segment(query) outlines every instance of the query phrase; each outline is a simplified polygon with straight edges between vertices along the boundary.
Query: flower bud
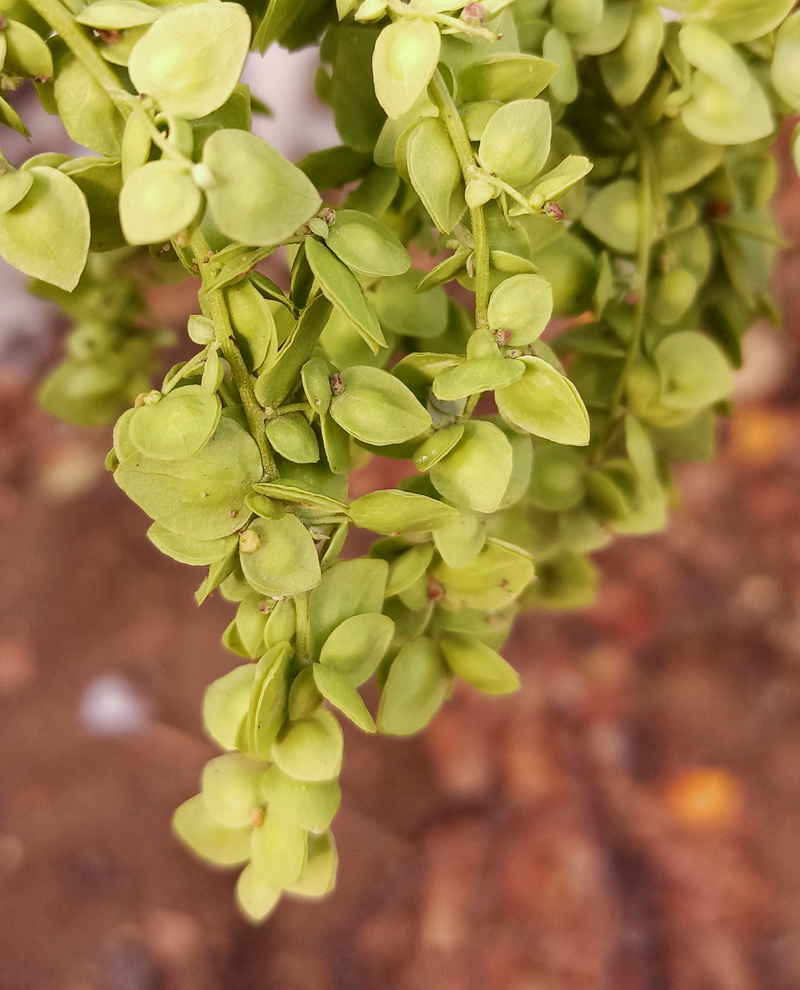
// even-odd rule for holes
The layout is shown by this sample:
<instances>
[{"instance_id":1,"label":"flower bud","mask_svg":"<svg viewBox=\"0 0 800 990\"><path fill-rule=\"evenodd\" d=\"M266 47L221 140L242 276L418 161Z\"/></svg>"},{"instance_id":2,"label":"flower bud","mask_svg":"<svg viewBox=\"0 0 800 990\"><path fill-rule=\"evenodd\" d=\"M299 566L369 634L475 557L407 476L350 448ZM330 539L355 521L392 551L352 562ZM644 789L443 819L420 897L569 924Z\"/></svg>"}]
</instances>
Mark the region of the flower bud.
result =
<instances>
[{"instance_id":1,"label":"flower bud","mask_svg":"<svg viewBox=\"0 0 800 990\"><path fill-rule=\"evenodd\" d=\"M355 19L362 22L375 21L380 20L384 15L386 11L386 4L385 0L364 0L355 13Z\"/></svg>"},{"instance_id":2,"label":"flower bud","mask_svg":"<svg viewBox=\"0 0 800 990\"><path fill-rule=\"evenodd\" d=\"M466 202L470 209L475 209L484 205L496 197L497 193L495 186L490 182L484 179L478 178L476 179L470 179L466 185L465 194Z\"/></svg>"},{"instance_id":3,"label":"flower bud","mask_svg":"<svg viewBox=\"0 0 800 990\"><path fill-rule=\"evenodd\" d=\"M251 529L247 529L240 533L239 538L239 548L241 553L249 554L254 553L260 548L261 542L258 533Z\"/></svg>"},{"instance_id":4,"label":"flower bud","mask_svg":"<svg viewBox=\"0 0 800 990\"><path fill-rule=\"evenodd\" d=\"M327 238L329 231L328 224L320 217L314 217L308 221L307 225L310 232L316 236L323 239Z\"/></svg>"},{"instance_id":5,"label":"flower bud","mask_svg":"<svg viewBox=\"0 0 800 990\"><path fill-rule=\"evenodd\" d=\"M554 201L550 201L545 204L543 208L543 213L547 216L556 221L560 221L563 220L564 214L563 209Z\"/></svg>"},{"instance_id":6,"label":"flower bud","mask_svg":"<svg viewBox=\"0 0 800 990\"><path fill-rule=\"evenodd\" d=\"M207 164L200 162L192 167L191 172L192 178L198 188L205 191L215 185L215 176L212 170Z\"/></svg>"},{"instance_id":7,"label":"flower bud","mask_svg":"<svg viewBox=\"0 0 800 990\"><path fill-rule=\"evenodd\" d=\"M467 24L474 26L479 26L485 23L487 16L487 11L485 6L481 3L472 1L464 7L461 13L461 19Z\"/></svg>"}]
</instances>

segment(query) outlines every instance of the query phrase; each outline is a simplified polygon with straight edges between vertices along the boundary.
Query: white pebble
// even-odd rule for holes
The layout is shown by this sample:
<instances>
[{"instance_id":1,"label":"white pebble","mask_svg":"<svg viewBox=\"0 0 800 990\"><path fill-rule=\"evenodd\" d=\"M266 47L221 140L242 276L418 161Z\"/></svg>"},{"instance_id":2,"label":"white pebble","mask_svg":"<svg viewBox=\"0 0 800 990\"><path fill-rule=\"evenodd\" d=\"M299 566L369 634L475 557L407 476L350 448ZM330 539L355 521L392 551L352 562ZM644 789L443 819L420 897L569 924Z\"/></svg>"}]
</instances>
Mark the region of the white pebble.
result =
<instances>
[{"instance_id":1,"label":"white pebble","mask_svg":"<svg viewBox=\"0 0 800 990\"><path fill-rule=\"evenodd\" d=\"M123 735L143 729L149 720L147 703L123 677L115 674L108 674L97 678L87 686L82 699L80 709L80 718L83 725L89 733L96 735Z\"/></svg>"}]
</instances>

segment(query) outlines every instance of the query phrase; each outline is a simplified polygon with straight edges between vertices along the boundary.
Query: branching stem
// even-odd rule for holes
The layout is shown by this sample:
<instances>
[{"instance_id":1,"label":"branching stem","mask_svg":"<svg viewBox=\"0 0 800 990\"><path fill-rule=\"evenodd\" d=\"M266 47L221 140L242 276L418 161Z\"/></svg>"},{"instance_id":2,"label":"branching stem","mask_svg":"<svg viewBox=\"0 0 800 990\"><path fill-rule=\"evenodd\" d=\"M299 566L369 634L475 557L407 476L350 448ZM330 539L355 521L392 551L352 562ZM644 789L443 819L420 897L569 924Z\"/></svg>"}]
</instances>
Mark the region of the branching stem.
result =
<instances>
[{"instance_id":1,"label":"branching stem","mask_svg":"<svg viewBox=\"0 0 800 990\"><path fill-rule=\"evenodd\" d=\"M208 309L208 313L214 325L215 339L223 356L229 364L235 384L242 402L250 431L258 446L262 463L264 480L269 481L279 476L276 463L266 436L264 411L256 398L251 375L235 342L229 314L222 290L218 288L203 288L201 292ZM204 286L210 275L209 246L200 232L193 233L191 245L198 263Z\"/></svg>"},{"instance_id":2,"label":"branching stem","mask_svg":"<svg viewBox=\"0 0 800 990\"><path fill-rule=\"evenodd\" d=\"M431 93L447 130L461 168L465 183L471 180L477 164L467 133L454 101L439 70L434 73L431 85ZM478 328L488 328L489 269L490 265L488 233L483 207L470 208L470 216L475 257L476 324Z\"/></svg>"},{"instance_id":3,"label":"branching stem","mask_svg":"<svg viewBox=\"0 0 800 990\"><path fill-rule=\"evenodd\" d=\"M654 215L655 211L654 196L654 168L651 145L643 134L638 134L640 198L639 203L639 233L636 272L636 308L632 330L623 365L615 387L610 409L609 432L613 429L621 407L629 372L641 353L649 280L650 262L655 233Z\"/></svg>"},{"instance_id":4,"label":"branching stem","mask_svg":"<svg viewBox=\"0 0 800 990\"><path fill-rule=\"evenodd\" d=\"M75 21L74 17L59 0L29 0L30 5L48 24L114 102L121 115L126 119L137 99L124 90L114 72L92 43L84 28Z\"/></svg>"},{"instance_id":5,"label":"branching stem","mask_svg":"<svg viewBox=\"0 0 800 990\"><path fill-rule=\"evenodd\" d=\"M296 612L296 640L298 656L301 663L307 663L310 657L308 592L294 596L294 600Z\"/></svg>"}]
</instances>

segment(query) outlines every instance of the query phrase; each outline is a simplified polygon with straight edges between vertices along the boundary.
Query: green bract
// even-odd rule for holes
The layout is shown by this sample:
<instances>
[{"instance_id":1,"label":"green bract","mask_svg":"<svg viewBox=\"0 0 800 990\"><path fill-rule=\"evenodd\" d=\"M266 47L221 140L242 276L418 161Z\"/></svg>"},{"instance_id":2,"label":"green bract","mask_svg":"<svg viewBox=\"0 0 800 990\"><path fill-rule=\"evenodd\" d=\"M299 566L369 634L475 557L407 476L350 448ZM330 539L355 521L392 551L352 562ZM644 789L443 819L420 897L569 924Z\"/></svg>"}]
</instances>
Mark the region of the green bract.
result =
<instances>
[{"instance_id":1,"label":"green bract","mask_svg":"<svg viewBox=\"0 0 800 990\"><path fill-rule=\"evenodd\" d=\"M467 397L474 394L508 385L521 378L525 367L518 361L501 357L479 357L470 359L441 373L434 381L433 392L437 398L448 401Z\"/></svg>"},{"instance_id":2,"label":"green bract","mask_svg":"<svg viewBox=\"0 0 800 990\"><path fill-rule=\"evenodd\" d=\"M410 182L422 201L435 224L444 233L450 233L462 218L467 206L464 196L464 185L460 165L443 123L437 118L425 118L418 123L407 137L405 147L406 165Z\"/></svg>"},{"instance_id":3,"label":"green bract","mask_svg":"<svg viewBox=\"0 0 800 990\"><path fill-rule=\"evenodd\" d=\"M34 177L30 171L11 171L0 174L0 215L12 209L21 202L33 185Z\"/></svg>"},{"instance_id":4,"label":"green bract","mask_svg":"<svg viewBox=\"0 0 800 990\"><path fill-rule=\"evenodd\" d=\"M379 729L382 733L401 736L415 733L428 724L450 691L450 674L435 643L427 638L419 638L406 645L393 661L382 695L377 721Z\"/></svg>"},{"instance_id":5,"label":"green bract","mask_svg":"<svg viewBox=\"0 0 800 990\"><path fill-rule=\"evenodd\" d=\"M465 424L463 435L454 448L435 464L430 471L431 481L441 495L456 505L486 513L494 512L499 506L507 487L512 468L512 452L510 443L502 431L490 423L477 421ZM442 519L435 529L454 524L455 512L448 518Z\"/></svg>"},{"instance_id":6,"label":"green bract","mask_svg":"<svg viewBox=\"0 0 800 990\"><path fill-rule=\"evenodd\" d=\"M123 233L129 244L146 244L162 242L172 237L191 224L200 207L202 196L188 172L172 162L162 160L148 163L131 174L123 186L120 202L120 217Z\"/></svg>"},{"instance_id":7,"label":"green bract","mask_svg":"<svg viewBox=\"0 0 800 990\"><path fill-rule=\"evenodd\" d=\"M259 544L252 552L244 538L240 542L240 561L243 572L250 585L263 594L272 596L293 595L306 591L315 586L320 578L320 569L312 538L300 520L295 515L287 514L279 519L258 519L251 523L245 533L254 535L253 544Z\"/></svg>"},{"instance_id":8,"label":"green bract","mask_svg":"<svg viewBox=\"0 0 800 990\"><path fill-rule=\"evenodd\" d=\"M370 215L351 210L339 210L326 239L327 246L349 267L359 272L371 275L390 276L403 274L410 267L411 261L407 251L394 234Z\"/></svg>"},{"instance_id":9,"label":"green bract","mask_svg":"<svg viewBox=\"0 0 800 990\"><path fill-rule=\"evenodd\" d=\"M782 99L793 109L800 107L800 14L795 13L784 22L778 34L771 70L772 82Z\"/></svg>"},{"instance_id":10,"label":"green bract","mask_svg":"<svg viewBox=\"0 0 800 990\"><path fill-rule=\"evenodd\" d=\"M341 798L341 789L337 781L311 782L302 781L287 775L277 766L273 766L261 777L260 790L264 800L282 816L305 830L323 831L329 826L339 806Z\"/></svg>"},{"instance_id":11,"label":"green bract","mask_svg":"<svg viewBox=\"0 0 800 990\"><path fill-rule=\"evenodd\" d=\"M655 72L664 38L664 22L658 8L649 4L640 4L633 14L619 48L600 57L599 64L603 80L619 106L626 106L633 104L640 98Z\"/></svg>"},{"instance_id":12,"label":"green bract","mask_svg":"<svg viewBox=\"0 0 800 990\"><path fill-rule=\"evenodd\" d=\"M97 0L78 14L75 21L92 28L106 30L123 30L149 24L158 19L160 15L158 9L136 0Z\"/></svg>"},{"instance_id":13,"label":"green bract","mask_svg":"<svg viewBox=\"0 0 800 990\"><path fill-rule=\"evenodd\" d=\"M379 613L362 613L347 618L333 630L324 643L320 652L320 663L335 670L348 680L354 687L358 687L372 675L389 647L394 631L394 626L390 618Z\"/></svg>"},{"instance_id":14,"label":"green bract","mask_svg":"<svg viewBox=\"0 0 800 990\"><path fill-rule=\"evenodd\" d=\"M203 2L170 10L157 20L133 49L128 64L131 79L138 92L153 97L165 112L189 119L204 117L221 107L230 96L239 79L249 47L250 35L250 20L244 8L234 3L207 3Z\"/></svg>"},{"instance_id":15,"label":"green bract","mask_svg":"<svg viewBox=\"0 0 800 990\"><path fill-rule=\"evenodd\" d=\"M397 119L409 110L426 88L438 62L441 41L439 29L433 22L419 18L407 18L395 22L381 32L374 49L372 64L376 96L390 118Z\"/></svg>"},{"instance_id":16,"label":"green bract","mask_svg":"<svg viewBox=\"0 0 800 990\"><path fill-rule=\"evenodd\" d=\"M322 243L310 238L306 245L306 253L309 264L324 294L344 316L348 318L374 351L386 343L379 321L374 311L366 299L357 280L345 264L341 262L331 250Z\"/></svg>"},{"instance_id":17,"label":"green bract","mask_svg":"<svg viewBox=\"0 0 800 990\"><path fill-rule=\"evenodd\" d=\"M444 659L454 674L462 678L484 693L498 695L510 693L519 688L519 676L507 662L488 646L475 638L461 635L447 634L441 638L441 647Z\"/></svg>"},{"instance_id":18,"label":"green bract","mask_svg":"<svg viewBox=\"0 0 800 990\"><path fill-rule=\"evenodd\" d=\"M539 95L552 80L558 67L551 62L531 55L511 52L492 56L465 66L458 76L459 94L465 102L474 102L484 100L508 101L533 98Z\"/></svg>"},{"instance_id":19,"label":"green bract","mask_svg":"<svg viewBox=\"0 0 800 990\"><path fill-rule=\"evenodd\" d=\"M331 415L338 424L355 438L376 445L395 444L410 440L424 432L431 424L430 417L408 388L387 372L367 367L353 367L341 373L341 385L334 386L330 409Z\"/></svg>"},{"instance_id":20,"label":"green bract","mask_svg":"<svg viewBox=\"0 0 800 990\"><path fill-rule=\"evenodd\" d=\"M290 236L317 211L321 203L318 193L303 173L260 138L241 130L223 129L213 133L204 144L202 161L211 171L213 183L205 190L210 211L218 230L230 239L253 245L273 245Z\"/></svg>"},{"instance_id":21,"label":"green bract","mask_svg":"<svg viewBox=\"0 0 800 990\"><path fill-rule=\"evenodd\" d=\"M275 762L287 775L302 781L325 781L333 779L338 775L342 761L343 739L341 727L335 717L329 711L321 710L317 714L291 722L278 738L272 749L272 755Z\"/></svg>"},{"instance_id":22,"label":"green bract","mask_svg":"<svg viewBox=\"0 0 800 990\"><path fill-rule=\"evenodd\" d=\"M175 390L164 396L155 395L157 401L147 402L135 410L129 425L129 437L141 453L153 458L171 460L189 457L197 452L210 438L217 426L221 411L220 402L216 395L210 395L199 385L190 385Z\"/></svg>"},{"instance_id":23,"label":"green bract","mask_svg":"<svg viewBox=\"0 0 800 990\"><path fill-rule=\"evenodd\" d=\"M496 610L513 602L523 591L533 578L534 570L532 562L524 552L515 547L496 540L489 540L469 564L459 567L453 567L443 562L436 567L433 573L443 586L449 603L454 608L466 607L482 610Z\"/></svg>"},{"instance_id":24,"label":"green bract","mask_svg":"<svg viewBox=\"0 0 800 990\"><path fill-rule=\"evenodd\" d=\"M360 697L346 677L330 667L322 664L315 664L313 668L315 683L321 694L332 706L338 710L365 732L375 732L375 722Z\"/></svg>"},{"instance_id":25,"label":"green bract","mask_svg":"<svg viewBox=\"0 0 800 990\"><path fill-rule=\"evenodd\" d=\"M54 168L41 166L29 169L33 183L17 204L0 215L0 255L10 264L28 275L68 291L75 288L86 264L90 237L90 217L85 197L73 181Z\"/></svg>"},{"instance_id":26,"label":"green bract","mask_svg":"<svg viewBox=\"0 0 800 990\"><path fill-rule=\"evenodd\" d=\"M552 289L546 280L536 275L520 274L505 280L495 289L489 300L488 313L489 325L492 329L508 331L508 343L517 346L530 344L540 336L552 315L553 303Z\"/></svg>"},{"instance_id":27,"label":"green bract","mask_svg":"<svg viewBox=\"0 0 800 990\"><path fill-rule=\"evenodd\" d=\"M248 861L250 850L250 831L248 827L231 828L220 823L211 814L202 795L197 795L184 803L176 811L173 818L173 827L180 838L199 856L215 865L224 866L239 865Z\"/></svg>"},{"instance_id":28,"label":"green bract","mask_svg":"<svg viewBox=\"0 0 800 990\"><path fill-rule=\"evenodd\" d=\"M48 373L38 392L44 409L74 423L115 426L106 464L125 493L150 517L149 542L174 560L206 569L195 601L217 594L231 606L222 644L238 659L205 692L202 721L222 751L202 773L201 793L177 809L174 830L193 851L214 864L239 868L236 902L251 922L268 917L284 894L322 898L335 883L338 856L330 829L341 799L342 715L363 731L407 735L423 728L447 700L456 677L494 696L513 692L520 679L500 653L522 608L579 608L591 602L600 578L590 556L617 535L658 532L675 500L672 462L713 456L716 415L726 415L745 331L755 319L778 319L769 279L781 236L769 208L778 173L768 149L783 118L800 107L800 21L793 0L675 0L674 11L643 0L494 0L490 3L271 0L260 7L213 0L185 3L102 0L86 5L0 0L0 88L11 91L30 79L41 104L90 155L42 152L19 164L0 153L0 253L72 320L64 361ZM330 108L340 138L295 165L253 133L253 117L269 110L241 80L253 26L255 49L320 47L315 95ZM198 289L176 364L159 377L160 349L175 342L148 307L153 285L172 286L185 276ZM0 97L0 124L28 137L26 124L6 97ZM799 130L791 148L800 169Z\"/></svg>"},{"instance_id":29,"label":"green bract","mask_svg":"<svg viewBox=\"0 0 800 990\"><path fill-rule=\"evenodd\" d=\"M67 55L59 63L53 90L55 105L68 134L76 143L84 145L101 154L116 155L121 151L122 128L123 122L111 98L82 63L71 55Z\"/></svg>"},{"instance_id":30,"label":"green bract","mask_svg":"<svg viewBox=\"0 0 800 990\"><path fill-rule=\"evenodd\" d=\"M241 426L233 420L222 418L213 437L191 458L172 460L157 459L141 454L131 454L116 468L115 479L122 490L152 518L173 531L202 539L213 539L230 534L240 528L246 516L245 497L251 484L258 480L262 472L256 443Z\"/></svg>"},{"instance_id":31,"label":"green bract","mask_svg":"<svg viewBox=\"0 0 800 990\"><path fill-rule=\"evenodd\" d=\"M523 187L529 184L545 165L550 151L551 123L549 106L542 100L518 100L501 107L494 113L483 131L478 152L479 161L488 170L514 187Z\"/></svg>"},{"instance_id":32,"label":"green bract","mask_svg":"<svg viewBox=\"0 0 800 990\"><path fill-rule=\"evenodd\" d=\"M705 24L721 36L732 42L746 42L760 37L780 24L795 5L790 0L689 0L686 11L686 19Z\"/></svg>"},{"instance_id":33,"label":"green bract","mask_svg":"<svg viewBox=\"0 0 800 990\"><path fill-rule=\"evenodd\" d=\"M620 254L634 254L637 248L640 228L640 210L639 191L637 185L632 180L622 179L602 188L590 201L581 218L582 224L595 236Z\"/></svg>"},{"instance_id":34,"label":"green bract","mask_svg":"<svg viewBox=\"0 0 800 990\"><path fill-rule=\"evenodd\" d=\"M517 382L496 391L497 404L501 414L509 423L540 437L559 443L571 445L586 445L589 441L589 417L583 401L573 383L541 358L530 357L521 359L526 365L525 373Z\"/></svg>"},{"instance_id":35,"label":"green bract","mask_svg":"<svg viewBox=\"0 0 800 990\"><path fill-rule=\"evenodd\" d=\"M401 491L375 491L363 496L350 504L349 515L357 526L379 533L390 534L410 532L427 532L449 523L455 518L455 511L449 506L427 496Z\"/></svg>"}]
</instances>

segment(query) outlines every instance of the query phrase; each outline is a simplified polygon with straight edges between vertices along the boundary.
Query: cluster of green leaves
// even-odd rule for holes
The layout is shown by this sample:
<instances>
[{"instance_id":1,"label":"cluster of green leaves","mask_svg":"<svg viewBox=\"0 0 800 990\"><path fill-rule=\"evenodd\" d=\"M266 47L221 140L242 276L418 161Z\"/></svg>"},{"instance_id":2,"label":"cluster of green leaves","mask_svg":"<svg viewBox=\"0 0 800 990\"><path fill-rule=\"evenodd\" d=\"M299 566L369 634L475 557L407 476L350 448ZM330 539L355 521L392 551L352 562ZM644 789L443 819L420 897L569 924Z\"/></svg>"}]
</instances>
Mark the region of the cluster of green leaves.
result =
<instances>
[{"instance_id":1,"label":"cluster of green leaves","mask_svg":"<svg viewBox=\"0 0 800 990\"><path fill-rule=\"evenodd\" d=\"M742 335L755 316L776 317L767 282L779 237L767 205L776 179L769 143L781 118L800 108L800 19L791 0L681 0L670 23L650 0L336 0L269 0L269 4L192 0L167 6L154 0L0 0L2 83L34 78L43 105L91 155L39 155L16 168L0 157L0 252L75 317L68 358L42 386L44 405L70 420L97 423L120 411L107 463L121 489L151 518L150 541L175 560L206 568L197 601L217 590L237 608L223 641L243 662L207 689L205 728L225 752L205 768L201 793L177 809L174 828L196 853L219 866L241 866L236 897L254 921L267 916L284 893L322 897L336 880L336 850L329 826L339 805L344 717L363 731L407 736L428 724L459 678L491 696L514 691L519 678L499 653L521 606L575 607L592 599L597 576L589 555L618 533L648 533L664 526L671 497L670 462L711 456L715 416L726 411ZM331 108L343 143L293 164L250 131L255 102L240 78L247 52L277 43L291 49L320 41L317 93ZM156 334L142 329L141 283L199 275L199 312L189 318L186 333L199 350L149 389ZM374 455L406 462L410 473L396 487L349 498L349 476ZM353 526L377 534L367 556L349 560L345 542ZM290 274L280 286L255 269L277 250L285 256ZM374 717L359 691L371 679L381 695ZM11 104L0 102L3 123L25 131Z\"/></svg>"}]
</instances>

